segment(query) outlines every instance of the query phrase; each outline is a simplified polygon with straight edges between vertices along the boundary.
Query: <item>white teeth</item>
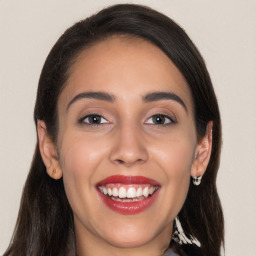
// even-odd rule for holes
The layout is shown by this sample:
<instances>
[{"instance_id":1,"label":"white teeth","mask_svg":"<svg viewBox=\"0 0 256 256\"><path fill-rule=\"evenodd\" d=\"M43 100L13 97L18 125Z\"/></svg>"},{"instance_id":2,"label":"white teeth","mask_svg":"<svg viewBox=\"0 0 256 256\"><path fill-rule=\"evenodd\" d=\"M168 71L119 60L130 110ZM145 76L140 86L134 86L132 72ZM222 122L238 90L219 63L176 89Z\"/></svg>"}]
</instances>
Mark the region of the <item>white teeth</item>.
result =
<instances>
[{"instance_id":1,"label":"white teeth","mask_svg":"<svg viewBox=\"0 0 256 256\"><path fill-rule=\"evenodd\" d=\"M117 188L113 188L112 193L113 191L112 195L115 197L118 197L119 196L118 189Z\"/></svg>"},{"instance_id":2,"label":"white teeth","mask_svg":"<svg viewBox=\"0 0 256 256\"><path fill-rule=\"evenodd\" d=\"M126 191L127 190L123 187L120 187L119 190L119 198L126 198L126 193L127 195Z\"/></svg>"},{"instance_id":3,"label":"white teeth","mask_svg":"<svg viewBox=\"0 0 256 256\"><path fill-rule=\"evenodd\" d=\"M148 187L145 187L143 190L142 195L143 193L143 196L147 198L149 194L149 191Z\"/></svg>"},{"instance_id":4,"label":"white teeth","mask_svg":"<svg viewBox=\"0 0 256 256\"><path fill-rule=\"evenodd\" d=\"M150 187L149 192L150 196L151 195L153 194L155 190L154 187Z\"/></svg>"},{"instance_id":5,"label":"white teeth","mask_svg":"<svg viewBox=\"0 0 256 256\"><path fill-rule=\"evenodd\" d=\"M137 190L136 195L138 197L142 196L142 188L140 186Z\"/></svg>"},{"instance_id":6,"label":"white teeth","mask_svg":"<svg viewBox=\"0 0 256 256\"><path fill-rule=\"evenodd\" d=\"M132 187L130 187L127 191L127 198L132 198L136 197L136 189Z\"/></svg>"},{"instance_id":7,"label":"white teeth","mask_svg":"<svg viewBox=\"0 0 256 256\"><path fill-rule=\"evenodd\" d=\"M108 188L107 191L108 191L108 195L111 196L112 196L112 192L111 188Z\"/></svg>"},{"instance_id":8,"label":"white teeth","mask_svg":"<svg viewBox=\"0 0 256 256\"><path fill-rule=\"evenodd\" d=\"M152 195L157 189L157 187L150 186L145 186L143 190L142 187L142 186L137 188L137 191L135 187L128 187L127 191L126 188L121 186L119 189L116 187L111 188L106 186L99 186L99 191L105 195L107 195L110 197L115 197L120 199L124 199L126 198L135 200L143 196L146 198L150 195Z\"/></svg>"},{"instance_id":9,"label":"white teeth","mask_svg":"<svg viewBox=\"0 0 256 256\"><path fill-rule=\"evenodd\" d=\"M107 190L104 186L103 188L103 192L106 196L107 192Z\"/></svg>"}]
</instances>

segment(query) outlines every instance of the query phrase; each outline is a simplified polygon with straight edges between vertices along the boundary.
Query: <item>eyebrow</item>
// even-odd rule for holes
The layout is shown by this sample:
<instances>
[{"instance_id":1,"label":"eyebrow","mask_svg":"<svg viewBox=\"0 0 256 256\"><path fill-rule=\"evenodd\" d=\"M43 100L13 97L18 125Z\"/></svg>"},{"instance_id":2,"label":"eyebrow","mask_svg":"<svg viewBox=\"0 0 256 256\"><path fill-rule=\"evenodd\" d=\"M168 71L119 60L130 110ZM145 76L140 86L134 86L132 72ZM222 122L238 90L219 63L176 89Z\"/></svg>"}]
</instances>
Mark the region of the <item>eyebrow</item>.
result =
<instances>
[{"instance_id":1,"label":"eyebrow","mask_svg":"<svg viewBox=\"0 0 256 256\"><path fill-rule=\"evenodd\" d=\"M75 102L82 99L93 99L105 101L110 102L114 102L115 98L113 95L103 92L84 92L75 96L69 103L67 107L66 111L68 111L69 107Z\"/></svg>"},{"instance_id":2,"label":"eyebrow","mask_svg":"<svg viewBox=\"0 0 256 256\"><path fill-rule=\"evenodd\" d=\"M143 101L147 103L150 102L158 101L163 100L170 100L175 101L182 105L182 106L185 110L187 113L187 107L184 102L177 94L170 92L152 92L143 96ZM104 92L84 92L75 96L69 103L66 110L67 111L73 103L79 100L84 99L93 99L105 101L112 103L115 101L115 97L112 95L108 93Z\"/></svg>"},{"instance_id":3,"label":"eyebrow","mask_svg":"<svg viewBox=\"0 0 256 256\"><path fill-rule=\"evenodd\" d=\"M188 111L187 107L184 102L177 94L170 92L153 92L144 96L143 99L144 102L151 102L163 100L170 100L175 101L182 105L182 106L186 111L186 112Z\"/></svg>"}]
</instances>

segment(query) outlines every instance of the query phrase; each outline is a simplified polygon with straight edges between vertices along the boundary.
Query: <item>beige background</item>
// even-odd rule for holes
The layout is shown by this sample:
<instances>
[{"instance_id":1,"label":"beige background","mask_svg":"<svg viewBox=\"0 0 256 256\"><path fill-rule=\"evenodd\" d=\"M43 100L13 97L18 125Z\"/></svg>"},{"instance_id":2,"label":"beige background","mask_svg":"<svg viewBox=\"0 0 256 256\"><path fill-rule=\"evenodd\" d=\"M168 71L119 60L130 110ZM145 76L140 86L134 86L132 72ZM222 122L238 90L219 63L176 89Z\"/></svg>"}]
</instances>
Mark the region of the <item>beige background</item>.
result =
<instances>
[{"instance_id":1,"label":"beige background","mask_svg":"<svg viewBox=\"0 0 256 256\"><path fill-rule=\"evenodd\" d=\"M218 178L218 188L223 205L226 223L226 256L256 255L255 231L256 227L256 100L256 0L250 0L147 0L128 2L148 5L168 15L182 25L203 54L213 81L220 106L223 123L223 151L221 165ZM128 1L107 0L103 1L75 0L0 0L0 153L0 169L1 173L0 186L0 255L4 252L11 237L17 216L22 189L30 164L34 148L36 135L32 117L38 78L44 61L51 47L64 30L75 22L99 10L103 7L115 3L123 3Z\"/></svg>"}]
</instances>

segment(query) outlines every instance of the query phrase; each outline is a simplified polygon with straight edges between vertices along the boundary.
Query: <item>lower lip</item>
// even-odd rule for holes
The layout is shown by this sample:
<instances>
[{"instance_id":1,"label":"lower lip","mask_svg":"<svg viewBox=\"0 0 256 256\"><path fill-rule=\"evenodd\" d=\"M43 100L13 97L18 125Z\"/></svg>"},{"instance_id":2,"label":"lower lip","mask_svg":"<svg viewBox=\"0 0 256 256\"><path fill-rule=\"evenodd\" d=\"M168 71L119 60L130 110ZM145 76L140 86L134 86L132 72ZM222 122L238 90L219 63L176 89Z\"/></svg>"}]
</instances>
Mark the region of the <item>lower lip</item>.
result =
<instances>
[{"instance_id":1,"label":"lower lip","mask_svg":"<svg viewBox=\"0 0 256 256\"><path fill-rule=\"evenodd\" d=\"M116 212L125 215L132 215L137 214L149 208L153 203L158 195L159 189L156 192L147 198L144 199L140 201L131 202L127 202L115 201L103 194L99 191L98 192L102 201L104 202L107 207Z\"/></svg>"}]
</instances>

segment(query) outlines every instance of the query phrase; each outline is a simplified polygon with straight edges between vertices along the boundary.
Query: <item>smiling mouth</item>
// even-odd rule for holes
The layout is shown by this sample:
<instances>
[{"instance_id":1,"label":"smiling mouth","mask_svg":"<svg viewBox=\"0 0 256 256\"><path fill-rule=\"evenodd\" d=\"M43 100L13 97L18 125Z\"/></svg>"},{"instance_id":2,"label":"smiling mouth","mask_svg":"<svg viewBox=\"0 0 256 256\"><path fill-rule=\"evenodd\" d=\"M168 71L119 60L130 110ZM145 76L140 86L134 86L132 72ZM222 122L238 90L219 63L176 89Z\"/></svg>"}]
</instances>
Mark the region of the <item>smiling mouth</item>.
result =
<instances>
[{"instance_id":1,"label":"smiling mouth","mask_svg":"<svg viewBox=\"0 0 256 256\"><path fill-rule=\"evenodd\" d=\"M124 202L136 202L141 201L151 196L157 191L159 187L158 186L154 186L147 184L129 184L131 185L120 184L116 183L118 184L107 184L103 186L99 186L98 188L99 190L102 194L107 196L111 199L115 201Z\"/></svg>"},{"instance_id":2,"label":"smiling mouth","mask_svg":"<svg viewBox=\"0 0 256 256\"><path fill-rule=\"evenodd\" d=\"M151 179L145 177L139 176L132 176L114 175L116 176L111 176L100 182L96 186L99 195L102 201L107 207L116 212L122 214L136 214L141 212L149 208L153 203L157 197L159 191L161 187L159 183Z\"/></svg>"}]
</instances>

